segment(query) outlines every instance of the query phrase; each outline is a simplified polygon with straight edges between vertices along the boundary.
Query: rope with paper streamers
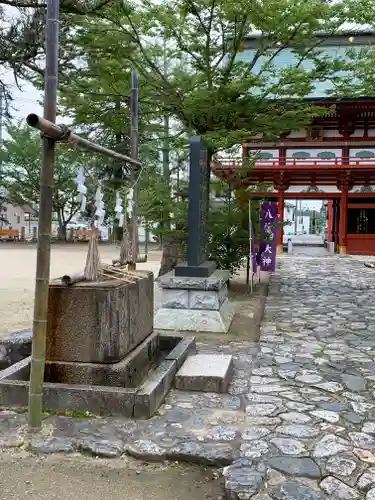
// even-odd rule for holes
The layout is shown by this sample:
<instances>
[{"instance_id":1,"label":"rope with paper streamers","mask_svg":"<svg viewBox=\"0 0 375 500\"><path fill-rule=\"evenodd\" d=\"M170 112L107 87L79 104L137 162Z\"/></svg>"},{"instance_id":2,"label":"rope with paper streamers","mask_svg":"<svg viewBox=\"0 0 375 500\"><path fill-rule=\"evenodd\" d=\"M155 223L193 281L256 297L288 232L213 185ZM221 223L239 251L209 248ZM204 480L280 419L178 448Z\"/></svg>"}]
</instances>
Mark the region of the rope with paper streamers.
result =
<instances>
[{"instance_id":1,"label":"rope with paper streamers","mask_svg":"<svg viewBox=\"0 0 375 500\"><path fill-rule=\"evenodd\" d=\"M86 281L98 281L102 276L102 268L99 249L99 227L104 221L106 212L100 185L96 191L94 204L95 208L95 218L91 226L91 231L84 273ZM118 222L119 226L123 228L123 236L120 249L120 262L125 263L134 260L135 244L135 228L131 228L133 237L129 238L129 233L127 221L128 216L131 221L134 207L134 190L141 178L143 167L142 167L136 180L127 193L125 201L126 206L125 211L127 216L126 218L124 212L123 201L118 190L116 191L115 208L115 218ZM80 168L76 178L77 190L78 193L76 198L81 204L80 211L85 212L87 201L87 187L85 184L86 179L84 169Z\"/></svg>"},{"instance_id":2,"label":"rope with paper streamers","mask_svg":"<svg viewBox=\"0 0 375 500\"><path fill-rule=\"evenodd\" d=\"M77 192L76 200L81 202L81 206L80 211L83 212L85 211L87 202L87 187L85 184L86 179L90 179L93 183L97 180L92 176L85 174L84 169L80 168L76 178ZM120 193L119 191L106 186L106 192L115 195L116 200L118 196L126 196L125 200L131 202L133 201L134 192L141 178L144 168L142 166L135 181L125 193L124 192ZM127 207L127 212L129 215L129 210ZM125 204L128 206L128 203Z\"/></svg>"}]
</instances>

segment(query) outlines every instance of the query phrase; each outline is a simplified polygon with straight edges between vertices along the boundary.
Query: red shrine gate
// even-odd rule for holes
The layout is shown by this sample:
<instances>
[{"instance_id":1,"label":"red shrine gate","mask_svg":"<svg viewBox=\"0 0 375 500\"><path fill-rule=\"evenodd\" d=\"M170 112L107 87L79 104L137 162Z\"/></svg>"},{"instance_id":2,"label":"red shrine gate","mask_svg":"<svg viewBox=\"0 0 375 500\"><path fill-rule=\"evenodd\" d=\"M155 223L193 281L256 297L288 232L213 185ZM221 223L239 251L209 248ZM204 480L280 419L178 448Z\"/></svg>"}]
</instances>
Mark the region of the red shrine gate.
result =
<instances>
[{"instance_id":1,"label":"red shrine gate","mask_svg":"<svg viewBox=\"0 0 375 500\"><path fill-rule=\"evenodd\" d=\"M225 180L236 189L262 184L273 184L274 191L258 192L247 192L251 198L277 199L280 221L284 216L284 203L286 199L328 199L328 241L336 242L336 251L342 254L354 254L375 255L375 192L371 186L375 186L375 99L344 99L336 102L331 99L320 99L316 104L331 108L334 104L334 110L315 120L309 129L282 134L277 142L266 142L259 138L253 138L243 145L243 161L221 160L213 163L213 172ZM248 165L248 158L255 154L255 166L249 169L240 167ZM278 232L278 250L282 252L283 240L283 231ZM292 189L301 188L297 192Z\"/></svg>"}]
</instances>

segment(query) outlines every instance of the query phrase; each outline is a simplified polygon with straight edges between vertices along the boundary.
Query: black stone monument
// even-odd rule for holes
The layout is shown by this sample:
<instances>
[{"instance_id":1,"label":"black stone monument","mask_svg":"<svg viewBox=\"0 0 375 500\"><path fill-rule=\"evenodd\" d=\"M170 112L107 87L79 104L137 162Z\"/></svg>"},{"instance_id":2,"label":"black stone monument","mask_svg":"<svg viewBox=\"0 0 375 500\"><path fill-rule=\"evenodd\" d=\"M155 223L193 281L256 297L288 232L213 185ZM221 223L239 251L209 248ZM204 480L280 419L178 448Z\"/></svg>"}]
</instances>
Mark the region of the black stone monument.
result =
<instances>
[{"instance_id":1,"label":"black stone monument","mask_svg":"<svg viewBox=\"0 0 375 500\"><path fill-rule=\"evenodd\" d=\"M210 276L216 268L216 263L207 261L207 224L209 209L210 181L210 169L208 148L201 137L197 136L192 136L189 142L190 161L189 174L189 194L188 217L188 230L187 261L175 267L175 276L184 277L200 277L204 278Z\"/></svg>"}]
</instances>

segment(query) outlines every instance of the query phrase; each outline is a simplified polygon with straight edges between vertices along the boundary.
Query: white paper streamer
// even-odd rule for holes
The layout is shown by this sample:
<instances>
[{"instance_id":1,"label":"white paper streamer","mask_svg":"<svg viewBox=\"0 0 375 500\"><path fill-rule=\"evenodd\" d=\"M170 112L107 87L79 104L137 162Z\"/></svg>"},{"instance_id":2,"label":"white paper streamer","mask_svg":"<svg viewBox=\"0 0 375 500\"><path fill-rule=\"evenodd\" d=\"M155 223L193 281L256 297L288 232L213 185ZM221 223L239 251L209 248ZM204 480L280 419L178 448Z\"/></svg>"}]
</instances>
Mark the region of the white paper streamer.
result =
<instances>
[{"instance_id":1,"label":"white paper streamer","mask_svg":"<svg viewBox=\"0 0 375 500\"><path fill-rule=\"evenodd\" d=\"M128 216L131 217L133 212L133 203L134 191L132 187L129 191L129 192L126 199L127 199L126 208Z\"/></svg>"},{"instance_id":2,"label":"white paper streamer","mask_svg":"<svg viewBox=\"0 0 375 500\"><path fill-rule=\"evenodd\" d=\"M106 212L104 206L103 198L103 194L101 193L101 189L102 188L98 187L95 197L95 209L96 207L95 215L97 218L99 226L103 223L105 216Z\"/></svg>"},{"instance_id":3,"label":"white paper streamer","mask_svg":"<svg viewBox=\"0 0 375 500\"><path fill-rule=\"evenodd\" d=\"M116 192L116 196L115 215L115 220L118 220L119 222L119 226L122 227L123 225L124 220L123 209L122 200L118 192Z\"/></svg>"},{"instance_id":4,"label":"white paper streamer","mask_svg":"<svg viewBox=\"0 0 375 500\"><path fill-rule=\"evenodd\" d=\"M85 179L84 170L85 169L81 168L78 173L76 179L77 188L78 194L76 198L77 200L81 202L81 212L84 212L86 207L87 197L87 188L85 185Z\"/></svg>"}]
</instances>

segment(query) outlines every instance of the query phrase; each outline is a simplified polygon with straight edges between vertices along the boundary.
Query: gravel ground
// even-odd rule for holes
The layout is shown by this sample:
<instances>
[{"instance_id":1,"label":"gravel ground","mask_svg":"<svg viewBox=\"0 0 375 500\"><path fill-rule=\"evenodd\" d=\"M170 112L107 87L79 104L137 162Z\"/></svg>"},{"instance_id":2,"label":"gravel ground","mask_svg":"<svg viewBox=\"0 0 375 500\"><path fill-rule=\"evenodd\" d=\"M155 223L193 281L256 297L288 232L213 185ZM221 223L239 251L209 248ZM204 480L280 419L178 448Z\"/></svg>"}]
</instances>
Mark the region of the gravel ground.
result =
<instances>
[{"instance_id":1,"label":"gravel ground","mask_svg":"<svg viewBox=\"0 0 375 500\"><path fill-rule=\"evenodd\" d=\"M0 500L63 500L67 499L78 500L152 500L210 500L223 498L223 489L215 471L206 468L174 464L143 464L130 459L112 461L75 456L65 457L57 455L45 458L32 456L26 454L3 452L0 456Z\"/></svg>"},{"instance_id":2,"label":"gravel ground","mask_svg":"<svg viewBox=\"0 0 375 500\"><path fill-rule=\"evenodd\" d=\"M0 275L0 309L1 319L0 336L19 330L31 327L32 323L36 264L36 245L1 243L0 248L0 259L2 263ZM64 245L53 244L52 248L51 267L51 278L55 278L70 272L77 272L84 269L87 249L86 244ZM149 262L136 265L140 269L148 269L157 274L161 255L160 251L152 251L149 255ZM115 245L101 245L100 251L103 262L109 263L119 256L119 248ZM156 286L155 300L157 305L159 300L158 295L159 290Z\"/></svg>"}]
</instances>

